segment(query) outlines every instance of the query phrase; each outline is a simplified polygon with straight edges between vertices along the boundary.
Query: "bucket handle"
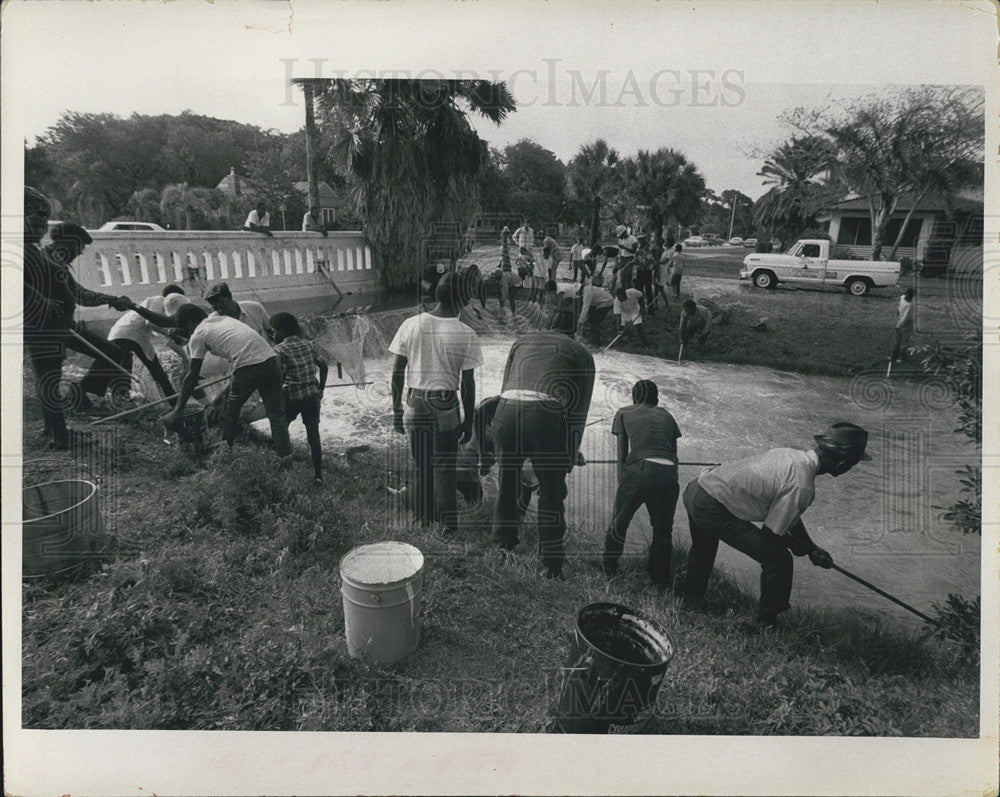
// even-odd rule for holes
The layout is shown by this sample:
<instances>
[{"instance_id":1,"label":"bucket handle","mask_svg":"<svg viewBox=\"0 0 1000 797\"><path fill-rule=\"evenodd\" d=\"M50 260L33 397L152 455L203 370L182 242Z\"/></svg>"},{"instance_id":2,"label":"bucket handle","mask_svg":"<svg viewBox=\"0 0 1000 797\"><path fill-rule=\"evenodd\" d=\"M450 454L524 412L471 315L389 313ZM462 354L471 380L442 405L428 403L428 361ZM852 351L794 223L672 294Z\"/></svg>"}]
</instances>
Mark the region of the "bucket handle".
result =
<instances>
[{"instance_id":1,"label":"bucket handle","mask_svg":"<svg viewBox=\"0 0 1000 797\"><path fill-rule=\"evenodd\" d=\"M66 465L65 461L55 457L49 457L23 461L21 465L22 479L31 471L39 476L53 472ZM103 483L103 478L94 472L87 462L74 461L73 467L82 469L89 480L99 488Z\"/></svg>"}]
</instances>

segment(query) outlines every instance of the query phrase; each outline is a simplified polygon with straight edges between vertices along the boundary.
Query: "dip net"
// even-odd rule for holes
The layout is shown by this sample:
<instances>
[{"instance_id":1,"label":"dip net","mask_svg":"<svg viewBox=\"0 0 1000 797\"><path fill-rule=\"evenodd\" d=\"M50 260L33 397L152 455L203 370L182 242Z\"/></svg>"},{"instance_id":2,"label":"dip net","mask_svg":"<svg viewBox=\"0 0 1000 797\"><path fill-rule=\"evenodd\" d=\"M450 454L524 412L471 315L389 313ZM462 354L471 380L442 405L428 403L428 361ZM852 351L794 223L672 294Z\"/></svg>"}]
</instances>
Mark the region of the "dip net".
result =
<instances>
[{"instance_id":1,"label":"dip net","mask_svg":"<svg viewBox=\"0 0 1000 797\"><path fill-rule=\"evenodd\" d=\"M371 336L379 335L365 315L357 314L347 314L333 317L316 316L306 319L301 323L305 336L313 340L333 370L339 362L344 372L356 385L365 382L365 364L364 360L366 340Z\"/></svg>"}]
</instances>

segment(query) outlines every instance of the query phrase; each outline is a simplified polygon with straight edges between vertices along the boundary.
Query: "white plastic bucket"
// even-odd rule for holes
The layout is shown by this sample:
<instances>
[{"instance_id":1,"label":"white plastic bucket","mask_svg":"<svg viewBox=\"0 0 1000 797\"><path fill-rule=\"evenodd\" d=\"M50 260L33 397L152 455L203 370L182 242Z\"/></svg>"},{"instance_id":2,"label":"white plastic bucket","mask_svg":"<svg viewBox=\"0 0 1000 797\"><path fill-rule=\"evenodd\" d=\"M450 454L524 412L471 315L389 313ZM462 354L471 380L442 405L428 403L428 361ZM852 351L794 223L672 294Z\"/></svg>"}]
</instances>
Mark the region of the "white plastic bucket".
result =
<instances>
[{"instance_id":1,"label":"white plastic bucket","mask_svg":"<svg viewBox=\"0 0 1000 797\"><path fill-rule=\"evenodd\" d=\"M423 554L410 544L389 541L357 547L344 556L340 563L346 639L350 656L375 664L386 665L400 661L412 653L419 645L421 626L421 593L423 578Z\"/></svg>"}]
</instances>

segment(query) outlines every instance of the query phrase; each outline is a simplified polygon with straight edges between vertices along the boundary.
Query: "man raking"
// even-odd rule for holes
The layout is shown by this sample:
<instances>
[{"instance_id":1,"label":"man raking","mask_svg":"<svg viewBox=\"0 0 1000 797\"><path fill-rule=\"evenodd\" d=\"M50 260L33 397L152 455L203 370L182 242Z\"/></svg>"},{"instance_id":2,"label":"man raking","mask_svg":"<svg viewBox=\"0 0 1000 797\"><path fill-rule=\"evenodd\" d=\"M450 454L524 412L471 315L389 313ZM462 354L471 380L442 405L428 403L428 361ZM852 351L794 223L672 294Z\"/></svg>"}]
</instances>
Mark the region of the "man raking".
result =
<instances>
[{"instance_id":1,"label":"man raking","mask_svg":"<svg viewBox=\"0 0 1000 797\"><path fill-rule=\"evenodd\" d=\"M687 486L683 499L688 515L691 538L685 589L688 600L700 601L706 593L720 540L761 564L760 600L756 623L760 626L776 626L778 615L789 608L793 571L792 555L809 556L814 565L829 568L833 565L832 557L811 540L800 517L814 500L814 479L824 472L835 477L847 472L858 462L872 459L865 452L868 432L853 423L837 422L815 438L815 447L808 451L780 448L708 468Z\"/></svg>"}]
</instances>

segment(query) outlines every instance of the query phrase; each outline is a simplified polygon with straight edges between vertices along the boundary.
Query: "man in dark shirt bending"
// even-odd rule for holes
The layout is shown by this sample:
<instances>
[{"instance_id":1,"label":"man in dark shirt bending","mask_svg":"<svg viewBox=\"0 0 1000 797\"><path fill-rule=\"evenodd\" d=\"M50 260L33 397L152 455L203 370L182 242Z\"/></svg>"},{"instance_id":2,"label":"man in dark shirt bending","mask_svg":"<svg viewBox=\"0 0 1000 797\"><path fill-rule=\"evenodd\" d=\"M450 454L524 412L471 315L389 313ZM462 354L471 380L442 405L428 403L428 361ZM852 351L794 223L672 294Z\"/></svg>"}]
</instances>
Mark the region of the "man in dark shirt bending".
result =
<instances>
[{"instance_id":1,"label":"man in dark shirt bending","mask_svg":"<svg viewBox=\"0 0 1000 797\"><path fill-rule=\"evenodd\" d=\"M677 441L681 433L673 416L665 409L658 406L658 387L650 380L640 380L632 388L633 405L618 410L613 422L612 433L618 437L618 484L613 518L606 533L603 566L606 575L614 577L623 550L627 529L635 513L642 504L646 505L652 528L652 536L647 567L651 582L662 590L669 586L672 548L672 524L679 493L677 462Z\"/></svg>"},{"instance_id":2,"label":"man in dark shirt bending","mask_svg":"<svg viewBox=\"0 0 1000 797\"><path fill-rule=\"evenodd\" d=\"M493 520L493 535L503 547L511 551L518 543L517 528L521 513L518 508L521 472L524 461L529 458L539 482L538 515L538 552L547 575L557 577L561 575L565 554L563 540L565 529L564 502L567 494L566 477L575 465L585 464L579 451L591 399L595 377L594 359L585 347L573 339L575 317L572 309L560 308L553 313L548 330L522 336L512 345L506 364L501 395L491 427L499 470L499 492Z\"/></svg>"}]
</instances>

